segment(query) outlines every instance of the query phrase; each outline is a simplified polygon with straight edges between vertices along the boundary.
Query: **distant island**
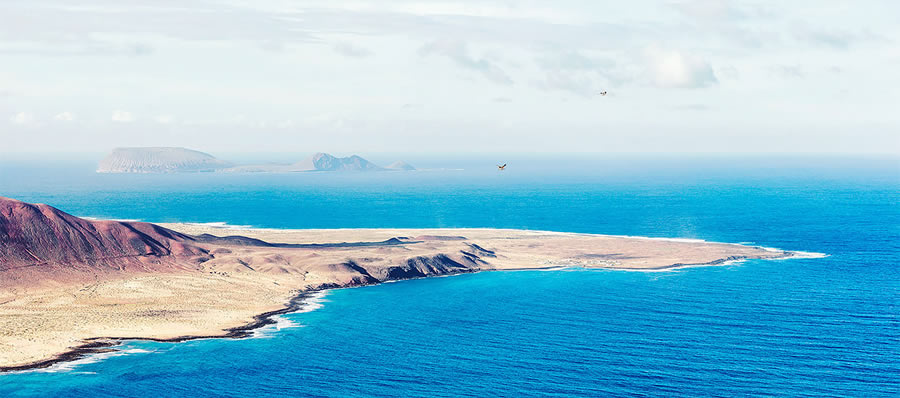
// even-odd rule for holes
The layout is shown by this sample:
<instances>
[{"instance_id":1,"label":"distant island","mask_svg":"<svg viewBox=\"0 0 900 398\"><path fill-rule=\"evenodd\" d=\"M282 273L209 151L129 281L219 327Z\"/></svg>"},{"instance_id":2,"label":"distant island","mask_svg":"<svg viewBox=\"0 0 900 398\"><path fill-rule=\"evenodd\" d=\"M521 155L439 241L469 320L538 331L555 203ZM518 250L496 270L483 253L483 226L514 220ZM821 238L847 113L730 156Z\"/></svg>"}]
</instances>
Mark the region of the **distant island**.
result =
<instances>
[{"instance_id":1,"label":"distant island","mask_svg":"<svg viewBox=\"0 0 900 398\"><path fill-rule=\"evenodd\" d=\"M178 147L135 147L131 148L116 148L99 163L97 173L169 173L192 172L351 172L386 171L408 171L417 170L411 165L402 161L396 162L385 168L379 166L359 156L336 157L326 153L317 153L306 159L290 164L275 163L263 164L236 165L232 162L221 160L207 153Z\"/></svg>"},{"instance_id":2,"label":"distant island","mask_svg":"<svg viewBox=\"0 0 900 398\"><path fill-rule=\"evenodd\" d=\"M355 155L347 157L336 157L326 153L317 153L306 159L292 164L271 164L238 166L223 170L225 172L314 172L318 171L327 172L355 172L378 171L389 170L378 166L371 162L359 156Z\"/></svg>"},{"instance_id":3,"label":"distant island","mask_svg":"<svg viewBox=\"0 0 900 398\"><path fill-rule=\"evenodd\" d=\"M186 172L205 172L221 170L234 166L232 163L218 159L209 154L184 148L166 147L132 147L130 148L117 148L99 162L97 172L102 173L163 173Z\"/></svg>"},{"instance_id":4,"label":"distant island","mask_svg":"<svg viewBox=\"0 0 900 398\"><path fill-rule=\"evenodd\" d=\"M401 161L398 161L386 167L386 169L391 170L398 170L411 171L416 169L411 165L405 162Z\"/></svg>"},{"instance_id":5,"label":"distant island","mask_svg":"<svg viewBox=\"0 0 900 398\"><path fill-rule=\"evenodd\" d=\"M538 231L488 229L432 229L238 230L186 224L165 224L83 219L43 204L32 204L0 197L0 331L0 372L43 367L95 353L108 351L125 339L177 341L203 337L244 337L252 334L251 330L273 322L272 316L298 310L312 293L326 289L378 284L396 280L496 270L572 267L651 270L696 266L713 266L746 259L774 259L809 256L808 254L736 244Z\"/></svg>"}]
</instances>

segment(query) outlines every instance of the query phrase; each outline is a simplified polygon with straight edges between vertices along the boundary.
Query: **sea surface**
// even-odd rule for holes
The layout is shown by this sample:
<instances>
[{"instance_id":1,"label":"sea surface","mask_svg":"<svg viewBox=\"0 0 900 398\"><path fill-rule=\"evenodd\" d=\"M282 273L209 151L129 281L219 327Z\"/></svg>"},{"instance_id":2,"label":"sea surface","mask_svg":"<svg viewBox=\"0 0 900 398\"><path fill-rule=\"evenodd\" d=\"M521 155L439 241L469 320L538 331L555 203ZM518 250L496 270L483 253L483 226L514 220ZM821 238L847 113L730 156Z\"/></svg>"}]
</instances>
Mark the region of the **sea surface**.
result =
<instances>
[{"instance_id":1,"label":"sea surface","mask_svg":"<svg viewBox=\"0 0 900 398\"><path fill-rule=\"evenodd\" d=\"M433 170L368 174L234 174L112 175L93 173L94 159L63 159L51 163L0 159L0 196L51 204L77 216L168 222L191 222L275 228L432 227L499 227L723 241L829 254L826 258L744 262L735 265L654 272L583 270L489 272L331 291L314 299L303 312L286 315L248 340L209 339L177 343L126 342L120 351L46 369L0 375L0 396L104 397L135 396L229 397L284 396L362 397L375 396L807 396L900 397L900 159L839 157L526 157L510 158L508 171L496 172L493 160L419 161Z\"/></svg>"}]
</instances>

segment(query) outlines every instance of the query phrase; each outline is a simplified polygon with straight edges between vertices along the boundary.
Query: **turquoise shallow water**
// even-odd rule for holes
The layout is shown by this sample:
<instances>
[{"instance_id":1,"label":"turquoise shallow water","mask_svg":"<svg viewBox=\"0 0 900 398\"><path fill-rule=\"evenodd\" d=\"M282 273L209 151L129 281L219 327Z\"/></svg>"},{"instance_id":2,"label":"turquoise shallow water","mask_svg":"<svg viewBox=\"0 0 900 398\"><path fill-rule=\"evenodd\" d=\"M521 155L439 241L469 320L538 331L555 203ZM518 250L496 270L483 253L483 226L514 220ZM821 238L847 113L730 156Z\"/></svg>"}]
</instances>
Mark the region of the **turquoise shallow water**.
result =
<instances>
[{"instance_id":1,"label":"turquoise shallow water","mask_svg":"<svg viewBox=\"0 0 900 398\"><path fill-rule=\"evenodd\" d=\"M203 340L175 344L128 342L120 355L44 372L0 374L0 396L546 396L650 395L655 396L895 396L900 393L900 206L900 176L896 161L843 160L840 168L833 162L794 163L774 169L749 161L727 163L711 160L680 169L663 164L622 171L511 173L444 172L367 176L275 175L98 176L78 164L62 168L0 163L0 195L53 204L77 215L165 221L223 222L264 227L509 227L746 242L789 249L828 253L828 258L781 261L751 261L736 265L653 273L589 270L496 272L411 281L329 292L317 310L283 316L280 330L265 330L259 338L240 340Z\"/></svg>"}]
</instances>

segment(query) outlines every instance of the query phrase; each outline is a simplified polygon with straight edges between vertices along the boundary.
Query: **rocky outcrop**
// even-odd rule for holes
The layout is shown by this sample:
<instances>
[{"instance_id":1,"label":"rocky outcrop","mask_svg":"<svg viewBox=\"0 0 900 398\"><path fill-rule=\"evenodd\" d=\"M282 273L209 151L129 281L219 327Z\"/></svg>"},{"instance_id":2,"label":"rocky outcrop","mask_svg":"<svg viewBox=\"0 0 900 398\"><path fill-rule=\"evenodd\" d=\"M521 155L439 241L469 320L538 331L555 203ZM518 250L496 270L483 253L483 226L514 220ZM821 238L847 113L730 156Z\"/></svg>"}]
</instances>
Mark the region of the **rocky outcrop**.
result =
<instances>
[{"instance_id":1,"label":"rocky outcrop","mask_svg":"<svg viewBox=\"0 0 900 398\"><path fill-rule=\"evenodd\" d=\"M317 153L309 158L291 165L291 171L374 171L383 170L382 168L357 155L353 155L348 157L336 157L326 153Z\"/></svg>"},{"instance_id":2,"label":"rocky outcrop","mask_svg":"<svg viewBox=\"0 0 900 398\"><path fill-rule=\"evenodd\" d=\"M217 159L211 155L201 152L183 148L169 147L136 147L132 148L116 148L99 163L97 172L104 173L163 173L186 172L207 172L219 170L234 166L231 163Z\"/></svg>"},{"instance_id":3,"label":"rocky outcrop","mask_svg":"<svg viewBox=\"0 0 900 398\"><path fill-rule=\"evenodd\" d=\"M479 256L496 258L497 257L495 252L491 250L488 250L474 243L466 243L472 253Z\"/></svg>"},{"instance_id":4,"label":"rocky outcrop","mask_svg":"<svg viewBox=\"0 0 900 398\"><path fill-rule=\"evenodd\" d=\"M464 255L453 258L445 254L438 254L431 256L420 256L408 259L401 265L385 268L378 270L378 280L385 281L415 278L471 272L478 270L478 263L471 258Z\"/></svg>"}]
</instances>

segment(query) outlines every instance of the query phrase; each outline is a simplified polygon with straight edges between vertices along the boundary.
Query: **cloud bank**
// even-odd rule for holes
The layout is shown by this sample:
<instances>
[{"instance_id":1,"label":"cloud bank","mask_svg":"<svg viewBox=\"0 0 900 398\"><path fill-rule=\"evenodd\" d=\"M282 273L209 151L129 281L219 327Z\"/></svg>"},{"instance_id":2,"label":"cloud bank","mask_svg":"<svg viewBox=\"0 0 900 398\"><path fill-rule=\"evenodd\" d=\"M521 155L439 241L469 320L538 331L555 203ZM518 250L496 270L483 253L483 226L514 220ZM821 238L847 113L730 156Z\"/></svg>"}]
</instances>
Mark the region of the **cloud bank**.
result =
<instances>
[{"instance_id":1,"label":"cloud bank","mask_svg":"<svg viewBox=\"0 0 900 398\"><path fill-rule=\"evenodd\" d=\"M0 139L8 149L96 150L98 146L177 145L223 150L313 150L536 151L753 151L876 152L899 147L894 137L900 128L900 92L884 89L900 85L898 57L900 3L880 0L852 7L837 3L716 0L638 0L629 2L465 0L396 0L388 2L361 2L349 0L257 1L154 0L116 1L5 0L0 17Z\"/></svg>"}]
</instances>

